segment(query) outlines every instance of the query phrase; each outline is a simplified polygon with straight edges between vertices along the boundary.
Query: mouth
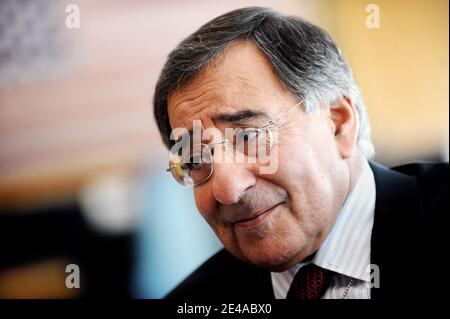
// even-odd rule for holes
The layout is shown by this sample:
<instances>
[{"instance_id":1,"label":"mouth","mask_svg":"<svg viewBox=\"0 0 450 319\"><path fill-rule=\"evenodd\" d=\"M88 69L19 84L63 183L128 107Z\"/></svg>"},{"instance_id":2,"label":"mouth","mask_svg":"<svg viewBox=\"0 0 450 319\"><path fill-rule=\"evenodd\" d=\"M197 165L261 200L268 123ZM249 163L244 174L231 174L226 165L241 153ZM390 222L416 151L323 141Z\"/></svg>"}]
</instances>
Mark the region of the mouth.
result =
<instances>
[{"instance_id":1,"label":"mouth","mask_svg":"<svg viewBox=\"0 0 450 319\"><path fill-rule=\"evenodd\" d=\"M275 208L282 204L283 203L279 203L266 210L255 213L250 216L252 217L244 218L234 222L233 225L237 227L246 229L251 228L257 227L265 223L268 219Z\"/></svg>"}]
</instances>

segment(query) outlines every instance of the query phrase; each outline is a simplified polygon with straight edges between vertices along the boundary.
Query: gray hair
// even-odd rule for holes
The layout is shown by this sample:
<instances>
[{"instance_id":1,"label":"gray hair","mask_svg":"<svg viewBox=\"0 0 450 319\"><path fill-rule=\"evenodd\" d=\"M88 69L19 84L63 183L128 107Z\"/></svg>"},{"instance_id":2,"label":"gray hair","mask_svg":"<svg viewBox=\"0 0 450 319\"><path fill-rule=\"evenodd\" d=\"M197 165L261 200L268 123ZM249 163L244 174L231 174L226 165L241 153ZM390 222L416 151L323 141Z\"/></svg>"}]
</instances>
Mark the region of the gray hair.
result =
<instances>
[{"instance_id":1,"label":"gray hair","mask_svg":"<svg viewBox=\"0 0 450 319\"><path fill-rule=\"evenodd\" d=\"M170 139L171 130L167 108L168 95L174 90L182 88L188 84L230 45L240 40L251 41L265 54L284 86L301 100L304 100L304 112L315 112L322 106L330 106L345 96L352 96L359 118L359 128L357 144L360 153L367 158L373 157L374 149L370 136L370 125L361 94L350 70L336 45L326 31L297 17L283 15L268 8L250 7L232 11L216 18L207 23L183 41L170 53L157 82L154 97L154 115L164 143L169 148L174 143Z\"/></svg>"}]
</instances>

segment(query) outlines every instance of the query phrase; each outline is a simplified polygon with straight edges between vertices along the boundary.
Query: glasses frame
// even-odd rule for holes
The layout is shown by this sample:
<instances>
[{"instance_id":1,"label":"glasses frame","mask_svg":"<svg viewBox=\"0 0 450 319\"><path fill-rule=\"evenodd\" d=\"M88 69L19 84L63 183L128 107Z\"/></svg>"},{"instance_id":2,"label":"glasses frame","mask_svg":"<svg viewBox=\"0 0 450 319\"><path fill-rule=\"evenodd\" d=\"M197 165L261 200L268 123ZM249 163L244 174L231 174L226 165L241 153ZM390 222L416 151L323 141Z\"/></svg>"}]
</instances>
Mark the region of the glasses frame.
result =
<instances>
[{"instance_id":1,"label":"glasses frame","mask_svg":"<svg viewBox=\"0 0 450 319\"><path fill-rule=\"evenodd\" d=\"M270 120L263 125L257 128L253 128L255 131L264 130L279 124L281 120L287 116L291 112L299 106L305 101L301 99L301 101L294 105L290 107L284 112L278 115L274 120ZM177 182L184 186L189 187L200 185L206 182L210 179L214 172L214 160L212 155L211 157L211 163L209 163L211 166L211 171L208 175L203 181L189 185L181 184L177 178L173 174L172 169L176 168L178 164L170 165L166 170L167 172L171 172L173 176ZM206 144L202 143L200 144L205 145L206 149L202 153L206 150L207 151L211 152L214 147L218 145L221 145L229 143L229 139L225 139L220 142L213 142ZM270 137L270 145L269 150L273 147L273 142L272 137Z\"/></svg>"}]
</instances>

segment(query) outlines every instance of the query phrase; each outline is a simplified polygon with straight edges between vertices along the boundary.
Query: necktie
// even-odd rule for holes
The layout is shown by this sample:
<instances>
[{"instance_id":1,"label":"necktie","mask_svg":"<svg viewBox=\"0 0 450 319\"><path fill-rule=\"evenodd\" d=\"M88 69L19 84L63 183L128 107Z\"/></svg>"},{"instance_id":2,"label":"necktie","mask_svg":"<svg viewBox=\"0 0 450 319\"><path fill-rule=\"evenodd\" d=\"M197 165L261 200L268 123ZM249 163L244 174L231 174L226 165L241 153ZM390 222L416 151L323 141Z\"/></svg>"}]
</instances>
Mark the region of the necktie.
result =
<instances>
[{"instance_id":1,"label":"necktie","mask_svg":"<svg viewBox=\"0 0 450 319\"><path fill-rule=\"evenodd\" d=\"M296 274L288 292L286 299L319 299L323 294L327 288L329 284L333 274L329 271L313 264L311 262L310 264L303 266Z\"/></svg>"}]
</instances>

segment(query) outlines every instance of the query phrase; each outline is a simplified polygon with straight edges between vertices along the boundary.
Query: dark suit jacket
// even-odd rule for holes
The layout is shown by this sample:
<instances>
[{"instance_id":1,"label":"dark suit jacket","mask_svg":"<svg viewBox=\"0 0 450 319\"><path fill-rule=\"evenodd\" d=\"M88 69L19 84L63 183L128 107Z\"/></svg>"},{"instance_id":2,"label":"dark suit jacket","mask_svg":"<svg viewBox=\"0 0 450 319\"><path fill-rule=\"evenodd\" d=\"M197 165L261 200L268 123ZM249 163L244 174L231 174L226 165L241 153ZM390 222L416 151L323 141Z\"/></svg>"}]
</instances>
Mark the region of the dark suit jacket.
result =
<instances>
[{"instance_id":1,"label":"dark suit jacket","mask_svg":"<svg viewBox=\"0 0 450 319\"><path fill-rule=\"evenodd\" d=\"M376 183L376 203L371 243L371 262L379 267L380 287L371 289L372 299L387 299L410 298L427 299L442 298L445 287L448 282L447 263L448 248L444 246L445 230L449 231L444 217L448 214L448 164L411 164L389 169L374 163L370 163ZM225 250L221 250L202 265L167 296L168 299L189 300L212 300L216 301L237 300L267 301L274 298L270 272L245 263L237 259Z\"/></svg>"}]
</instances>

